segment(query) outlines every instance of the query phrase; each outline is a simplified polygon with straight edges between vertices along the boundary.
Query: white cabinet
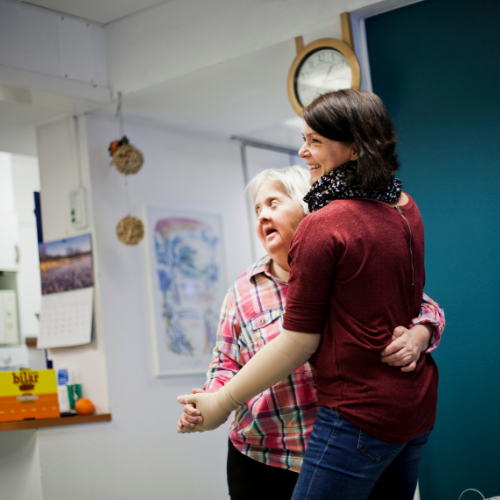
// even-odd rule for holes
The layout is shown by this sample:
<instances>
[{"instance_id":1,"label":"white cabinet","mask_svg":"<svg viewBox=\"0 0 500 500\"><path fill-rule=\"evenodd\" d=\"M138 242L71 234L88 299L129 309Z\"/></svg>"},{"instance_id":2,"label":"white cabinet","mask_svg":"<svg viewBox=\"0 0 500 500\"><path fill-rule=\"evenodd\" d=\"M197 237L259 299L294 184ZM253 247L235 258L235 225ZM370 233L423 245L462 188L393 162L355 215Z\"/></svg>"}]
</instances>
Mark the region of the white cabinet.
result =
<instances>
[{"instance_id":1,"label":"white cabinet","mask_svg":"<svg viewBox=\"0 0 500 500\"><path fill-rule=\"evenodd\" d=\"M16 292L13 290L0 290L0 344L19 344L19 334L17 314L17 301Z\"/></svg>"},{"instance_id":2,"label":"white cabinet","mask_svg":"<svg viewBox=\"0 0 500 500\"><path fill-rule=\"evenodd\" d=\"M19 238L18 219L16 214L4 214L0 213L0 271L17 271L20 256L19 253Z\"/></svg>"},{"instance_id":3,"label":"white cabinet","mask_svg":"<svg viewBox=\"0 0 500 500\"><path fill-rule=\"evenodd\" d=\"M30 360L29 351L26 345L17 345L19 346L4 347L0 347L0 371L17 371L23 368L31 368L30 364Z\"/></svg>"},{"instance_id":4,"label":"white cabinet","mask_svg":"<svg viewBox=\"0 0 500 500\"><path fill-rule=\"evenodd\" d=\"M12 155L6 153L0 152L0 271L17 271L19 258L18 218L15 210L14 193L12 174Z\"/></svg>"}]
</instances>

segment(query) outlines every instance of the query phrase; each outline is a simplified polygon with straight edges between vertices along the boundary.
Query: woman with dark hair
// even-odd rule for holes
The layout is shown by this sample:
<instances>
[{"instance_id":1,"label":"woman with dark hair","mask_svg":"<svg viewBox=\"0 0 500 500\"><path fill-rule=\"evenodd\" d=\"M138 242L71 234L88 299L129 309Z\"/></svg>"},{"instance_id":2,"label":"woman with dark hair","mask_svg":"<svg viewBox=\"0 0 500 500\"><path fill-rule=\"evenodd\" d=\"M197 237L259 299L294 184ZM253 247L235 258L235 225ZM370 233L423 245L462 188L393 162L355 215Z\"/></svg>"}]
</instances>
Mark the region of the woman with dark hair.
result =
<instances>
[{"instance_id":1,"label":"woman with dark hair","mask_svg":"<svg viewBox=\"0 0 500 500\"><path fill-rule=\"evenodd\" d=\"M381 100L370 92L344 90L320 96L305 108L303 134L305 142L299 153L310 168L312 188L305 198L311 212L299 225L289 251L290 279L282 333L264 347L217 393L186 396L187 402L194 403L203 416L201 429L210 430L220 425L233 410L256 394L280 381L309 359L317 384L318 411L293 499L385 499L412 500L415 491L422 449L435 421L438 377L437 368L430 354L420 357L413 372L405 373L380 363L380 352L390 339L395 325L408 323L418 312L425 282L423 224L416 204L402 189L401 182L394 177L398 165L395 153L396 139L390 119Z\"/></svg>"}]
</instances>

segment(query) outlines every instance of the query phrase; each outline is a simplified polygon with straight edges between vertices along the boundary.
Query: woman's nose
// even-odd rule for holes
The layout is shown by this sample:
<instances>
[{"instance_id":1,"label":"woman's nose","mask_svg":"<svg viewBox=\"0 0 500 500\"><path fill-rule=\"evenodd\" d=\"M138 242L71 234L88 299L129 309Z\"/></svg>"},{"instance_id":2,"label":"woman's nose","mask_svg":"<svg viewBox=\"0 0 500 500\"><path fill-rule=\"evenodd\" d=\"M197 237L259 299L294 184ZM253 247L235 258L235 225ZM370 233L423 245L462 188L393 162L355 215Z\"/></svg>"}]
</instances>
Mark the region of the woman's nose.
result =
<instances>
[{"instance_id":1,"label":"woman's nose","mask_svg":"<svg viewBox=\"0 0 500 500\"><path fill-rule=\"evenodd\" d=\"M298 155L299 157L304 158L306 154L307 150L307 145L305 142L300 149L298 153Z\"/></svg>"},{"instance_id":2,"label":"woman's nose","mask_svg":"<svg viewBox=\"0 0 500 500\"><path fill-rule=\"evenodd\" d=\"M262 223L263 221L268 220L268 216L266 208L262 208L259 213L257 217L258 221Z\"/></svg>"}]
</instances>

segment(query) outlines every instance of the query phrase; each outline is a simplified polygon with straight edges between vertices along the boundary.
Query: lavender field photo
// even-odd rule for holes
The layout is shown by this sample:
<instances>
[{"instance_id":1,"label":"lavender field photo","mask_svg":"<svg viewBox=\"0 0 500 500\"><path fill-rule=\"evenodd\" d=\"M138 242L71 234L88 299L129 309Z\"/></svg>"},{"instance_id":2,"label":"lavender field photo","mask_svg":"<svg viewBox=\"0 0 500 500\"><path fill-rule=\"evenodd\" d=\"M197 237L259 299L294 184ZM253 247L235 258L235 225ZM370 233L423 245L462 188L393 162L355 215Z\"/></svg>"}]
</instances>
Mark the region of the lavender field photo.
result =
<instances>
[{"instance_id":1,"label":"lavender field photo","mask_svg":"<svg viewBox=\"0 0 500 500\"><path fill-rule=\"evenodd\" d=\"M88 234L52 242L43 243L39 244L39 249L42 291L43 295L79 289L94 286L93 273L91 239L91 235Z\"/></svg>"}]
</instances>

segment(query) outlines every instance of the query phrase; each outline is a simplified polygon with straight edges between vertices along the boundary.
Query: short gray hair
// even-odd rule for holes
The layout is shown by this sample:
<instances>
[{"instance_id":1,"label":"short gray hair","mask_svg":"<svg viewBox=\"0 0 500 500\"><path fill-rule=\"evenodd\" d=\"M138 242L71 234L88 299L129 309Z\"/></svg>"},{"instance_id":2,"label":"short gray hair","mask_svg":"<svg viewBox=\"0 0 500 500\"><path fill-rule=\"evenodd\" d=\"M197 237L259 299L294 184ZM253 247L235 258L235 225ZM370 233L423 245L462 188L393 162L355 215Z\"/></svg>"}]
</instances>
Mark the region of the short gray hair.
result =
<instances>
[{"instance_id":1,"label":"short gray hair","mask_svg":"<svg viewBox=\"0 0 500 500\"><path fill-rule=\"evenodd\" d=\"M309 213L308 206L303 200L304 197L311 188L309 182L310 175L305 169L297 165L289 167L281 168L272 168L261 171L250 181L246 187L247 196L255 203L256 196L259 189L264 183L276 181L280 183L288 197L300 204L305 215Z\"/></svg>"}]
</instances>

